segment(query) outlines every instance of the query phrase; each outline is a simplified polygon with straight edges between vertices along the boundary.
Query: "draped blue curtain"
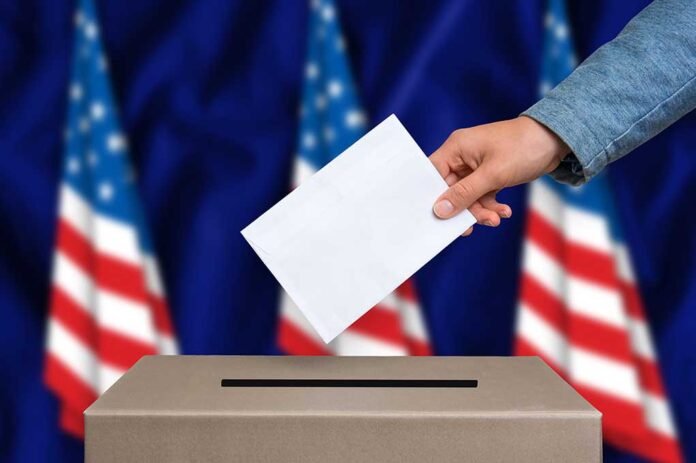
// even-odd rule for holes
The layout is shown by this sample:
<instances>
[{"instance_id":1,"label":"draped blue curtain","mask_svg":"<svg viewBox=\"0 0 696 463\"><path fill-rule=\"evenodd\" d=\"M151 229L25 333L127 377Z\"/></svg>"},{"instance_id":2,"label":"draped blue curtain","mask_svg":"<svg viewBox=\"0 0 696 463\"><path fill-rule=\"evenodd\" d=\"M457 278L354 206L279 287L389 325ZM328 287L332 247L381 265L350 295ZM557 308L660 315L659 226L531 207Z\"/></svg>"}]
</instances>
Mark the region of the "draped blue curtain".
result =
<instances>
[{"instance_id":1,"label":"draped blue curtain","mask_svg":"<svg viewBox=\"0 0 696 463\"><path fill-rule=\"evenodd\" d=\"M97 1L118 105L129 137L140 188L184 353L278 354L275 342L278 290L275 280L243 241L238 231L288 192L304 63L307 6L304 1L142 0L135 2ZM42 384L43 347L71 48L73 2L64 0L0 0L0 462L82 461L81 443L58 432L56 402ZM358 90L372 124L395 112L427 153L433 150L456 128L515 116L535 101L539 80L544 2L540 0L347 0L338 2ZM612 167L611 177L628 243L632 250L666 382L687 456L696 461L696 340L696 220L692 217L696 195L696 117L693 113ZM416 280L438 355L506 355L511 352L526 188L518 187L500 194L512 207L515 215L497 230L479 230L469 239L460 239L418 273ZM569 13L580 60L615 35L648 1L569 0ZM638 461L608 448L605 462Z\"/></svg>"}]
</instances>

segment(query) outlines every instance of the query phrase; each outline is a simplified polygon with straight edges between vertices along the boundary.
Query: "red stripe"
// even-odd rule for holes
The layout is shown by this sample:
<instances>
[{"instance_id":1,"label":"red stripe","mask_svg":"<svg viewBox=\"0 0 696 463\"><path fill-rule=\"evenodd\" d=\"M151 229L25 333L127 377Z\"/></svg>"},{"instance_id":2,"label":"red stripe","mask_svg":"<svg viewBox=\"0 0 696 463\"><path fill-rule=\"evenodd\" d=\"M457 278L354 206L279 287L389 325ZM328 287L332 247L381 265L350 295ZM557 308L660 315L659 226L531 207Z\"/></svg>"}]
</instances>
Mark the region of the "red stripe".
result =
<instances>
[{"instance_id":1,"label":"red stripe","mask_svg":"<svg viewBox=\"0 0 696 463\"><path fill-rule=\"evenodd\" d=\"M611 289L618 289L618 281L612 255L596 251L578 243L567 240L560 230L559 230L531 208L529 212L528 233L527 238L548 254L570 274Z\"/></svg>"},{"instance_id":2,"label":"red stripe","mask_svg":"<svg viewBox=\"0 0 696 463\"><path fill-rule=\"evenodd\" d=\"M58 248L88 275L92 276L97 286L124 297L151 307L153 311L154 322L158 331L170 335L174 333L165 301L160 297L147 291L144 274L141 268L113 257L95 251L90 242L76 229L66 221L61 219L58 223Z\"/></svg>"},{"instance_id":3,"label":"red stripe","mask_svg":"<svg viewBox=\"0 0 696 463\"><path fill-rule=\"evenodd\" d=\"M79 339L98 356L100 360L104 362L124 370L128 369L144 355L153 355L157 353L155 346L144 343L96 324L94 318L82 308L63 291L59 287L53 286L51 316L60 321L63 326Z\"/></svg>"},{"instance_id":4,"label":"red stripe","mask_svg":"<svg viewBox=\"0 0 696 463\"><path fill-rule=\"evenodd\" d=\"M406 340L402 328L398 312L384 308L378 305L371 309L349 327L348 330L357 332L384 342L392 344L401 347L406 347Z\"/></svg>"},{"instance_id":5,"label":"red stripe","mask_svg":"<svg viewBox=\"0 0 696 463\"><path fill-rule=\"evenodd\" d=\"M678 441L672 438L652 432L650 432L645 438L635 442L615 442L614 445L625 450L632 452L646 459L661 463L683 463L683 459Z\"/></svg>"},{"instance_id":6,"label":"red stripe","mask_svg":"<svg viewBox=\"0 0 696 463\"><path fill-rule=\"evenodd\" d=\"M665 392L663 386L659 369L656 363L644 358L638 357L636 359L638 367L641 386L646 390L657 396L665 397Z\"/></svg>"},{"instance_id":7,"label":"red stripe","mask_svg":"<svg viewBox=\"0 0 696 463\"><path fill-rule=\"evenodd\" d=\"M632 365L634 360L627 331L597 321L569 310L565 304L544 288L530 275L522 274L521 299L527 308L542 318L567 337L570 344L582 347L603 356L610 357L617 361Z\"/></svg>"},{"instance_id":8,"label":"red stripe","mask_svg":"<svg viewBox=\"0 0 696 463\"><path fill-rule=\"evenodd\" d=\"M408 279L401 285L395 290L396 295L401 298L409 301L413 303L418 303L418 299L416 290L415 285L412 279Z\"/></svg>"},{"instance_id":9,"label":"red stripe","mask_svg":"<svg viewBox=\"0 0 696 463\"><path fill-rule=\"evenodd\" d=\"M174 331L169 314L169 309L165 300L149 292L148 297L148 303L152 311L154 324L158 332L172 336L174 335Z\"/></svg>"},{"instance_id":10,"label":"red stripe","mask_svg":"<svg viewBox=\"0 0 696 463\"><path fill-rule=\"evenodd\" d=\"M78 377L54 355L48 352L46 356L46 361L44 373L44 378L47 385L62 401L64 407L76 410L84 410L91 405L93 401L98 397L95 391Z\"/></svg>"},{"instance_id":11,"label":"red stripe","mask_svg":"<svg viewBox=\"0 0 696 463\"><path fill-rule=\"evenodd\" d=\"M291 355L331 355L331 353L324 345L307 335L291 321L281 316L279 331L279 346L287 353Z\"/></svg>"},{"instance_id":12,"label":"red stripe","mask_svg":"<svg viewBox=\"0 0 696 463\"><path fill-rule=\"evenodd\" d=\"M414 356L429 356L433 355L432 349L428 343L414 338L407 337L406 339L409 355Z\"/></svg>"},{"instance_id":13,"label":"red stripe","mask_svg":"<svg viewBox=\"0 0 696 463\"><path fill-rule=\"evenodd\" d=\"M565 306L555 295L539 284L535 278L527 273L523 271L521 284L520 295L521 301L556 329L561 332L565 331L566 322L565 318L567 312Z\"/></svg>"},{"instance_id":14,"label":"red stripe","mask_svg":"<svg viewBox=\"0 0 696 463\"><path fill-rule=\"evenodd\" d=\"M630 316L641 320L645 320L644 310L640 295L636 287L632 284L624 281L620 281L620 287L625 305Z\"/></svg>"},{"instance_id":15,"label":"red stripe","mask_svg":"<svg viewBox=\"0 0 696 463\"><path fill-rule=\"evenodd\" d=\"M80 439L84 439L84 430L85 432L83 413L71 409L61 405L60 410L59 424L62 430Z\"/></svg>"},{"instance_id":16,"label":"red stripe","mask_svg":"<svg viewBox=\"0 0 696 463\"><path fill-rule=\"evenodd\" d=\"M87 270L93 267L94 254L93 250L89 242L69 223L63 219L59 219L57 226L57 247L77 265L86 272L91 273Z\"/></svg>"},{"instance_id":17,"label":"red stripe","mask_svg":"<svg viewBox=\"0 0 696 463\"><path fill-rule=\"evenodd\" d=\"M644 438L648 431L642 409L639 405L628 402L615 396L604 393L590 387L576 383L571 380L571 385L589 402L596 408L603 413L603 428L606 440L614 443L622 441L637 440ZM609 436L615 436L614 442L609 440Z\"/></svg>"}]
</instances>

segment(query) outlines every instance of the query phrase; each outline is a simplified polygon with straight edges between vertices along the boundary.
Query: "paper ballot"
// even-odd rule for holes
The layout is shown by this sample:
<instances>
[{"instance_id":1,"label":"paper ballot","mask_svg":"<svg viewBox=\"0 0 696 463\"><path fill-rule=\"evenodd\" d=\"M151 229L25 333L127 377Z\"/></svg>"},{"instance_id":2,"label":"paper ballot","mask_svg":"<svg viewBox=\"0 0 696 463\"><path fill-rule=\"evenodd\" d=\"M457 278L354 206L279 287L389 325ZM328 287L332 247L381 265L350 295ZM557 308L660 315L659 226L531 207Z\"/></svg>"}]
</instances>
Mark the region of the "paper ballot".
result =
<instances>
[{"instance_id":1,"label":"paper ballot","mask_svg":"<svg viewBox=\"0 0 696 463\"><path fill-rule=\"evenodd\" d=\"M299 308L323 340L329 342L385 297L474 223L476 219L467 211L447 220L438 219L432 211L434 201L448 188L445 182L396 116L392 115L372 130L244 229L242 234Z\"/></svg>"}]
</instances>

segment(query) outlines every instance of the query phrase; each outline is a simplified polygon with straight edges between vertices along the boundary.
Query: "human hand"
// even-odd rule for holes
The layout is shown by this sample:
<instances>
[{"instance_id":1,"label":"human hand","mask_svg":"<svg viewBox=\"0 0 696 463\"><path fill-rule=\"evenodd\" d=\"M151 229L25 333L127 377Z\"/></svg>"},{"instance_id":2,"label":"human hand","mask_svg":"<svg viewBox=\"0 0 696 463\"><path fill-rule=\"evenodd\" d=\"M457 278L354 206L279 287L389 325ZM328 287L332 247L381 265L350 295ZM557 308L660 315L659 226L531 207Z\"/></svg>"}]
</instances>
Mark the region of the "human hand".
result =
<instances>
[{"instance_id":1,"label":"human hand","mask_svg":"<svg viewBox=\"0 0 696 463\"><path fill-rule=\"evenodd\" d=\"M447 219L468 208L480 224L494 227L499 225L502 218L510 217L512 212L510 207L495 200L497 192L504 188L531 181L555 169L570 150L560 138L547 128L531 118L523 116L513 119L454 131L441 147L430 156L430 160L450 187L439 197L434 206L433 211L439 218ZM474 229L470 228L462 236L468 236Z\"/></svg>"}]
</instances>

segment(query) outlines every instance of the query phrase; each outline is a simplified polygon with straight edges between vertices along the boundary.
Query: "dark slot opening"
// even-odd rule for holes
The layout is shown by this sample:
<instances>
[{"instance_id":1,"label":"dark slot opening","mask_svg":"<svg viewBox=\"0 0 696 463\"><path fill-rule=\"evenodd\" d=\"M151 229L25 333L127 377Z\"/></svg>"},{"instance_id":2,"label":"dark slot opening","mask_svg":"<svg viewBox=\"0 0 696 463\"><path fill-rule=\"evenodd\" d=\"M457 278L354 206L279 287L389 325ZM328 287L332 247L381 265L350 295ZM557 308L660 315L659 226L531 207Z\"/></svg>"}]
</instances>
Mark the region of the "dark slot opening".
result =
<instances>
[{"instance_id":1,"label":"dark slot opening","mask_svg":"<svg viewBox=\"0 0 696 463\"><path fill-rule=\"evenodd\" d=\"M221 379L221 386L237 388L252 387L271 387L286 388L301 387L310 388L315 387L344 388L476 388L479 380L464 379L460 380L446 379L352 379Z\"/></svg>"}]
</instances>

